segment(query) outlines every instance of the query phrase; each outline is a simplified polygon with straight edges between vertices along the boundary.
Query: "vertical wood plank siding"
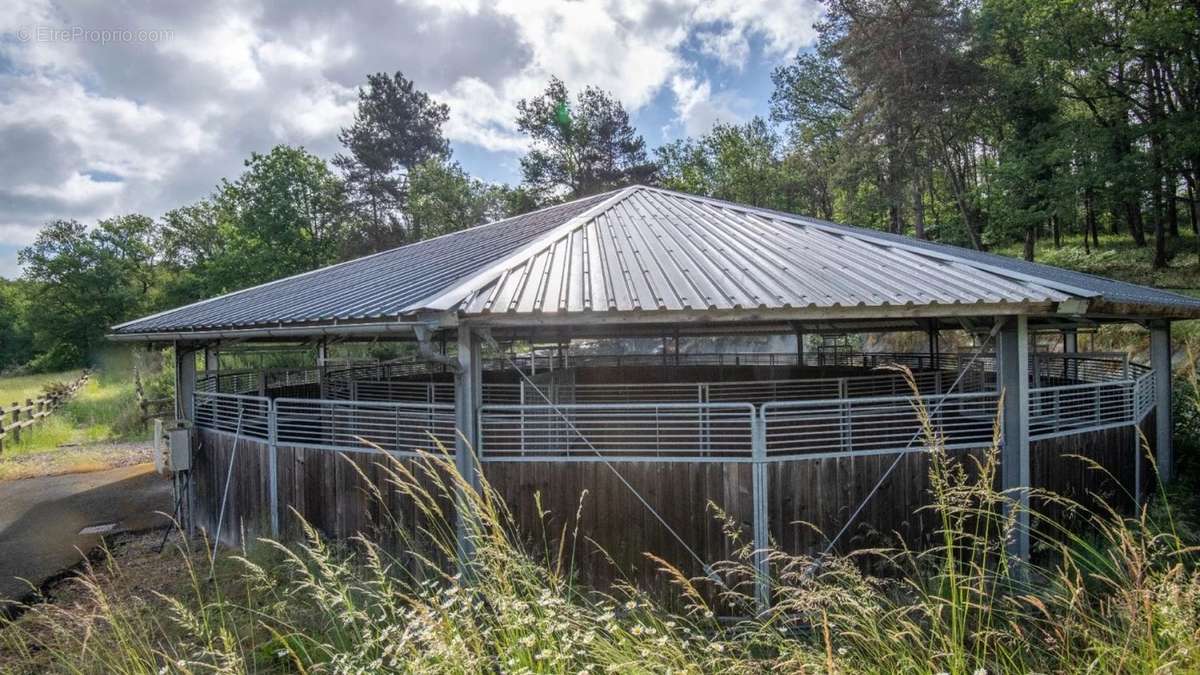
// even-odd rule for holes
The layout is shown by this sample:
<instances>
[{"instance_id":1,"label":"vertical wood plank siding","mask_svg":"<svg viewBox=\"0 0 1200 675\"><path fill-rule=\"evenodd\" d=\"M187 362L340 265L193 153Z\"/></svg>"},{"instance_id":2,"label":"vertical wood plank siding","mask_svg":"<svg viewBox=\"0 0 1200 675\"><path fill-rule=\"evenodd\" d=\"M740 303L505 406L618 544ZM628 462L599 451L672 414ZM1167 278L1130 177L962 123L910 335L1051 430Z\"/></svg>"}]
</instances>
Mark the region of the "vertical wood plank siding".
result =
<instances>
[{"instance_id":1,"label":"vertical wood plank siding","mask_svg":"<svg viewBox=\"0 0 1200 675\"><path fill-rule=\"evenodd\" d=\"M689 576L703 576L703 569L603 463L533 461L485 464L485 479L505 502L521 539L535 555L557 557L561 539L565 534L564 560L583 580L601 590L622 579L650 589L661 589L668 581L644 554L649 551L675 564ZM413 532L431 524L410 499L392 489L379 455L281 447L278 451L280 521L285 541L303 537L294 510L327 538L346 539L361 533L399 554L415 544L429 554L425 544L397 536L397 527ZM740 531L742 545L750 541L752 508L751 465L742 463L620 462L615 467L707 564L733 558L737 545L726 536L710 504L722 509ZM869 492L895 455L777 461L768 464L768 509L770 537L784 551L794 554L817 554ZM1035 442L1032 449L1033 486L1086 501L1092 492L1119 510L1130 508L1137 434L1127 427ZM929 456L912 452L903 459L837 546L839 551L898 544L898 538L913 547L927 546L936 529L935 514L921 508L929 503ZM269 532L266 443L243 438L239 444L223 532L225 543L234 545ZM196 524L213 532L234 437L202 429L193 475L197 497ZM1111 479L1070 454L1087 457L1112 473ZM982 458L980 449L951 453L971 466L969 454ZM419 460L401 459L410 471L419 472ZM1150 485L1150 468L1143 466L1144 483ZM382 503L372 495L372 485L384 496ZM442 497L443 508L449 513L452 506ZM541 517L534 495L540 496Z\"/></svg>"}]
</instances>

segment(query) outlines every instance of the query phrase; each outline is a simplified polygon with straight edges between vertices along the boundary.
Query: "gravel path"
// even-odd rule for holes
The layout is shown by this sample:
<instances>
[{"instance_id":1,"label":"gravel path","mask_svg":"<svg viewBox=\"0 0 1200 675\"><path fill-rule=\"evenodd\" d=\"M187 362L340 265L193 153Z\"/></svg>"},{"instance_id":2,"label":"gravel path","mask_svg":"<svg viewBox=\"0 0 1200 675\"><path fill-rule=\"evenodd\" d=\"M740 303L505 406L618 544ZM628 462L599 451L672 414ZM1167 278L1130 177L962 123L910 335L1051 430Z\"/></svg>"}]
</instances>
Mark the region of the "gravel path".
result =
<instances>
[{"instance_id":1,"label":"gravel path","mask_svg":"<svg viewBox=\"0 0 1200 675\"><path fill-rule=\"evenodd\" d=\"M59 448L48 451L0 457L0 480L11 479L23 479L72 473L80 473L125 467L152 462L153 445L147 441L137 442L101 443Z\"/></svg>"}]
</instances>

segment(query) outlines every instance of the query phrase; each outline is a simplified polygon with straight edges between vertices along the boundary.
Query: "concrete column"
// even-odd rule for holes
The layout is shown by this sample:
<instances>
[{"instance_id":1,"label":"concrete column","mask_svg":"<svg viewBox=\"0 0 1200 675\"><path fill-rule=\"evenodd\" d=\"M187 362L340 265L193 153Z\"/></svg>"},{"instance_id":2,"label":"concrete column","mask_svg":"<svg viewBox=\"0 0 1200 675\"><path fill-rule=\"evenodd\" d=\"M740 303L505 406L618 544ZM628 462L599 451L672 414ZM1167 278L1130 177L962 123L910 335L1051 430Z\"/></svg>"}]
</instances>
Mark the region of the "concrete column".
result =
<instances>
[{"instance_id":1,"label":"concrete column","mask_svg":"<svg viewBox=\"0 0 1200 675\"><path fill-rule=\"evenodd\" d=\"M174 346L175 362L175 399L176 417L183 420L194 421L194 394L196 375L196 355L195 348L189 345L176 342Z\"/></svg>"},{"instance_id":2,"label":"concrete column","mask_svg":"<svg viewBox=\"0 0 1200 675\"><path fill-rule=\"evenodd\" d=\"M1151 340L1151 366L1155 374L1155 439L1156 461L1159 478L1164 484L1170 482L1173 476L1172 407L1172 382L1170 324L1167 320L1150 322Z\"/></svg>"},{"instance_id":3,"label":"concrete column","mask_svg":"<svg viewBox=\"0 0 1200 675\"><path fill-rule=\"evenodd\" d=\"M1009 542L1009 552L1015 559L1028 561L1030 549L1028 495L1031 479L1030 468L1029 411L1029 371L1030 363L1028 326L1026 316L1009 317L997 335L997 382L1005 397L1001 413L1002 433L1001 464L1001 489L1007 491L1022 490L1016 498L1020 505L1013 541Z\"/></svg>"}]
</instances>

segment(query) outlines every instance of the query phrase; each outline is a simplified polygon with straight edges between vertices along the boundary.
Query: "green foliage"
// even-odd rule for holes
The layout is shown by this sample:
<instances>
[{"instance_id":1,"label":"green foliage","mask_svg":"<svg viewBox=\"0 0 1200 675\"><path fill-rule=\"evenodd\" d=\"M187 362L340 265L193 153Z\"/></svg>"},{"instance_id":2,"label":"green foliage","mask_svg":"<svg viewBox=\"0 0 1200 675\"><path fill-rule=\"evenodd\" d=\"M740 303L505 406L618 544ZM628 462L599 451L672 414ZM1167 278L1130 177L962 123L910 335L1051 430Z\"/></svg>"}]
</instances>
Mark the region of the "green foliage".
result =
<instances>
[{"instance_id":1,"label":"green foliage","mask_svg":"<svg viewBox=\"0 0 1200 675\"><path fill-rule=\"evenodd\" d=\"M415 166L409 174L409 201L408 208L411 237L418 240L459 230L503 217L507 211L501 192L496 188L471 177L457 163L438 159L430 159Z\"/></svg>"},{"instance_id":2,"label":"green foliage","mask_svg":"<svg viewBox=\"0 0 1200 675\"><path fill-rule=\"evenodd\" d=\"M344 173L350 196L350 203L359 216L360 231L352 249L357 253L373 252L423 238L418 224L407 222L412 214L406 212L411 186L408 177L422 163L447 156L450 148L440 129L448 118L448 106L434 102L426 93L419 90L399 71L392 76L382 73L368 75L367 87L359 88L359 101L353 124L340 132L339 139L349 154L335 156L334 165ZM460 228L475 223L459 223Z\"/></svg>"},{"instance_id":3,"label":"green foliage","mask_svg":"<svg viewBox=\"0 0 1200 675\"><path fill-rule=\"evenodd\" d=\"M139 215L130 215L100 221L92 231L76 221L54 221L41 230L32 245L20 251L19 260L25 269L25 278L29 283L25 318L32 328L35 349L45 350L47 361L38 368L61 368L81 365L84 358L102 343L104 333L109 326L148 308L155 256L154 221Z\"/></svg>"},{"instance_id":4,"label":"green foliage","mask_svg":"<svg viewBox=\"0 0 1200 675\"><path fill-rule=\"evenodd\" d=\"M214 196L214 207L217 218L216 233L223 243L222 255L214 259L206 275L209 295L238 289L313 269L336 261L349 223L341 180L332 174L324 161L300 148L277 146L265 155L254 153L246 163L247 170L234 182L224 181Z\"/></svg>"},{"instance_id":5,"label":"green foliage","mask_svg":"<svg viewBox=\"0 0 1200 675\"><path fill-rule=\"evenodd\" d=\"M29 362L26 368L30 373L54 373L80 366L84 360L83 355L75 345L67 342L59 342Z\"/></svg>"},{"instance_id":6,"label":"green foliage","mask_svg":"<svg viewBox=\"0 0 1200 675\"><path fill-rule=\"evenodd\" d=\"M33 332L28 319L29 315L27 283L20 281L11 281L0 279L0 372L4 372L28 361L33 355Z\"/></svg>"},{"instance_id":7,"label":"green foliage","mask_svg":"<svg viewBox=\"0 0 1200 675\"><path fill-rule=\"evenodd\" d=\"M517 127L532 138L532 148L521 160L524 187L541 202L564 197L572 198L585 196L631 184L650 181L656 168L647 159L644 139L630 124L628 115L621 103L606 92L595 87L587 87L577 95L573 106L564 82L553 77L542 95L518 102Z\"/></svg>"},{"instance_id":8,"label":"green foliage","mask_svg":"<svg viewBox=\"0 0 1200 675\"><path fill-rule=\"evenodd\" d=\"M786 168L778 161L779 139L763 118L756 118L742 125L717 124L708 135L696 140L681 140L660 148L657 152L662 183L665 187L763 207L782 208L787 207Z\"/></svg>"}]
</instances>

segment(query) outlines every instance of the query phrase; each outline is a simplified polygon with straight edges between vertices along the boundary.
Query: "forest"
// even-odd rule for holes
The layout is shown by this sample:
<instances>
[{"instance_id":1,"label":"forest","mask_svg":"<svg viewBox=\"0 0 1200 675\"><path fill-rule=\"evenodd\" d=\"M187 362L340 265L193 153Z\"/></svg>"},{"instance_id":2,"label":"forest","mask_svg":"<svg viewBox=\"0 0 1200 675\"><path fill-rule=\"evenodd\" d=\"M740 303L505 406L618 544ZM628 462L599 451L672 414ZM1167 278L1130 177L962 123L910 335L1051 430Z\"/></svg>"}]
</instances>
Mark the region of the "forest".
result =
<instances>
[{"instance_id":1,"label":"forest","mask_svg":"<svg viewBox=\"0 0 1200 675\"><path fill-rule=\"evenodd\" d=\"M102 344L107 328L124 320L623 185L644 183L984 250L1014 251L1032 261L1070 237L1092 255L1116 236L1145 251L1155 270L1177 266L1181 240L1200 235L1196 203L1200 165L1200 3L1167 0L1026 2L1022 0L828 0L816 44L773 70L769 116L717 124L707 133L650 148L619 100L595 86L570 91L563 81L551 78L542 94L521 101L514 112L517 128L529 138L518 186L490 184L468 175L455 160L443 128L451 112L398 71L366 76L353 122L337 136L343 150L329 161L293 144L264 148L245 159L243 173L220 180L209 196L154 217L130 212L92 223L61 220L46 223L34 242L20 252L21 278L0 281L0 371L54 371L84 365Z\"/></svg>"}]
</instances>

